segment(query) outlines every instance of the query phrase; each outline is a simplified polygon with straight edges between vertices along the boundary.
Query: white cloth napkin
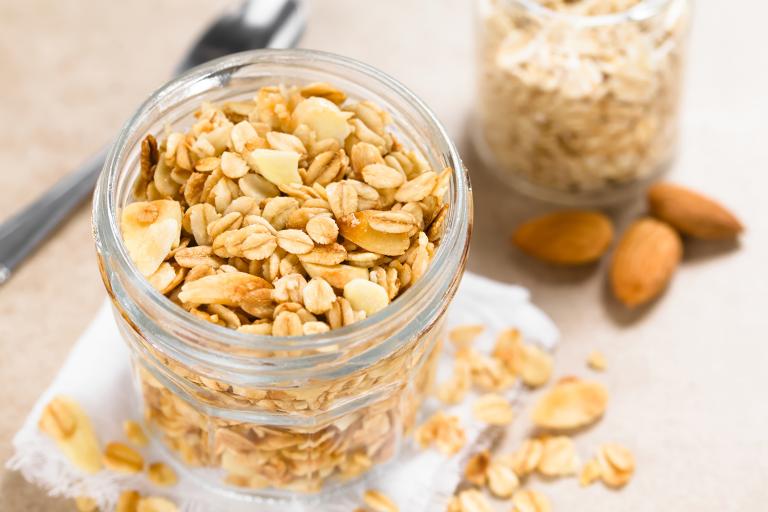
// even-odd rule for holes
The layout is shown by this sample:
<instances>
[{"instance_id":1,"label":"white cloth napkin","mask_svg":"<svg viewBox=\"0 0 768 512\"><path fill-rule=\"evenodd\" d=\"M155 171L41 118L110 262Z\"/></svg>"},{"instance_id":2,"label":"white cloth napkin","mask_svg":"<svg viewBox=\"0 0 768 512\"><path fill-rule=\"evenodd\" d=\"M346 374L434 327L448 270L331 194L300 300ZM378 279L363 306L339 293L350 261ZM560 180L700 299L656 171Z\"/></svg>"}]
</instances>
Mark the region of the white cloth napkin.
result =
<instances>
[{"instance_id":1,"label":"white cloth napkin","mask_svg":"<svg viewBox=\"0 0 768 512\"><path fill-rule=\"evenodd\" d=\"M340 489L320 503L317 498L299 499L290 502L272 503L256 502L206 488L179 471L179 484L170 488L157 488L147 479L145 474L123 475L105 470L90 476L83 475L66 460L51 439L39 431L37 424L42 408L55 394L67 395L79 402L90 416L101 441L123 440L122 423L125 419L141 417L130 377L128 350L118 333L109 305L105 304L76 344L54 381L38 400L13 441L14 454L7 464L10 469L20 471L26 479L46 489L50 494L71 497L84 495L93 497L103 510L112 510L122 489L137 489L143 494L164 495L177 503L182 512L213 511L306 512L348 512L361 504L361 494L366 489L378 489L394 500L403 511L414 512L442 511L460 480L463 460L482 443L483 426L472 419L470 400L451 408L447 411L459 416L467 434L467 443L461 453L449 458L433 450L419 450L407 445L399 458L373 472L361 482ZM529 302L529 293L523 288L503 284L467 273L448 312L447 327L473 323L482 323L488 327L477 343L478 350L489 351L496 333L507 327L518 327L528 340L552 350L560 333L547 316ZM446 343L438 368L438 379L445 379L452 369L451 347ZM159 445L153 444L142 450L146 462L162 460L170 462ZM439 406L430 399L425 405L426 413ZM511 399L520 390L509 392Z\"/></svg>"}]
</instances>

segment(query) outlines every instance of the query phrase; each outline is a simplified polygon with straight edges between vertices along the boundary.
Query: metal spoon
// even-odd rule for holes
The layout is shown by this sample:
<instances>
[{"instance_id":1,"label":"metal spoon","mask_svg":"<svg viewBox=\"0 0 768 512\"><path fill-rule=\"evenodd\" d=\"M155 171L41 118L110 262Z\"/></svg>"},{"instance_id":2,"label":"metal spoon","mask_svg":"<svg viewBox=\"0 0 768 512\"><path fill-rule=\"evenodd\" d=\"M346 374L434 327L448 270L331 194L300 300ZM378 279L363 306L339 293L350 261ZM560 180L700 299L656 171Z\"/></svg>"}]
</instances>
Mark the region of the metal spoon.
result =
<instances>
[{"instance_id":1,"label":"metal spoon","mask_svg":"<svg viewBox=\"0 0 768 512\"><path fill-rule=\"evenodd\" d=\"M236 11L224 15L214 22L192 47L177 68L175 74L179 74L202 63L229 54L255 48L283 48L295 46L303 31L306 21L303 0L250 0L240 5ZM7 281L13 271L46 237L49 233L63 222L75 208L91 195L109 148L105 148L82 165L80 169L61 180L42 196L0 225L0 285Z\"/></svg>"}]
</instances>

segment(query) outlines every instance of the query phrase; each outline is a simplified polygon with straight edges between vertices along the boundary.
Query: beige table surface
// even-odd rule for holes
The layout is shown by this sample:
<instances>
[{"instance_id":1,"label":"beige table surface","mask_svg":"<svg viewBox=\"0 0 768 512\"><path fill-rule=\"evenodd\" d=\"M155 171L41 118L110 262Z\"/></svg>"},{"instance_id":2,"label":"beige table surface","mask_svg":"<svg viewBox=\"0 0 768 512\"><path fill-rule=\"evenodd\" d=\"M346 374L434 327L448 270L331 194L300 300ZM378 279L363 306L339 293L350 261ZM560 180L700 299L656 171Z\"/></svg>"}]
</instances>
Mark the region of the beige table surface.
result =
<instances>
[{"instance_id":1,"label":"beige table surface","mask_svg":"<svg viewBox=\"0 0 768 512\"><path fill-rule=\"evenodd\" d=\"M531 483L551 496L555 511L768 511L768 314L765 307L768 294L768 67L766 63L768 4L751 0L698 2L692 42L682 149L672 177L715 195L740 213L749 228L739 247L689 244L684 263L665 297L642 314L628 315L606 297L604 267L572 271L554 270L529 260L508 247L508 235L519 220L542 208L509 192L479 166L467 141L473 94L471 1L467 0L316 0L303 46L333 51L367 61L400 79L430 104L458 142L471 173L477 201L470 269L503 281L522 284L562 328L563 337L556 364L557 374L589 374L583 360L593 348L606 353L610 370L597 377L610 387L611 401L605 419L577 438L578 449L586 457L601 441L616 440L633 447L638 459L637 477L621 492L611 492L599 485L581 490L574 480ZM111 137L144 97L163 82L193 35L226 3L198 0L111 2L98 1L4 0L0 2L0 183L0 220L27 203ZM68 351L104 299L89 232L89 211L85 206L0 291L0 462L10 456L10 439L40 392L48 385ZM71 503L51 499L5 469L0 476L0 512L73 510ZM521 420L511 434L521 436L526 424ZM634 212L617 214L621 224Z\"/></svg>"}]
</instances>

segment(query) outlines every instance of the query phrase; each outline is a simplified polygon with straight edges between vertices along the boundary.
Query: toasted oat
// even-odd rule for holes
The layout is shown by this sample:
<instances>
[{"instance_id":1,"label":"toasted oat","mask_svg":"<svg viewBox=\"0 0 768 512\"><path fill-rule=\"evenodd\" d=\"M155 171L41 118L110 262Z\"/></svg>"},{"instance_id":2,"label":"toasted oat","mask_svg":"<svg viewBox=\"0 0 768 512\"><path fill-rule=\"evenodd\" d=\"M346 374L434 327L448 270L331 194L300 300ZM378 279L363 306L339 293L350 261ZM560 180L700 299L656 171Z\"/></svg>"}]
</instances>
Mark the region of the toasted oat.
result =
<instances>
[{"instance_id":1,"label":"toasted oat","mask_svg":"<svg viewBox=\"0 0 768 512\"><path fill-rule=\"evenodd\" d=\"M465 398L470 388L472 381L472 376L470 362L466 357L457 357L454 362L453 372L451 378L438 386L437 393L438 398L445 403L450 405L459 403Z\"/></svg>"},{"instance_id":2,"label":"toasted oat","mask_svg":"<svg viewBox=\"0 0 768 512\"><path fill-rule=\"evenodd\" d=\"M493 508L485 496L478 489L468 489L460 492L451 502L448 508L449 512L493 512Z\"/></svg>"},{"instance_id":3,"label":"toasted oat","mask_svg":"<svg viewBox=\"0 0 768 512\"><path fill-rule=\"evenodd\" d=\"M510 424L515 416L511 405L507 399L500 395L496 394L487 394L478 398L473 405L474 416L481 421L491 425L501 426Z\"/></svg>"},{"instance_id":4,"label":"toasted oat","mask_svg":"<svg viewBox=\"0 0 768 512\"><path fill-rule=\"evenodd\" d=\"M308 220L305 226L308 234L316 244L325 245L335 243L339 233L339 229L336 223L332 218L324 216L314 216Z\"/></svg>"},{"instance_id":5,"label":"toasted oat","mask_svg":"<svg viewBox=\"0 0 768 512\"><path fill-rule=\"evenodd\" d=\"M479 486L485 485L487 478L487 474L486 472L491 461L490 454L486 449L472 456L467 463L464 473L465 477L469 482Z\"/></svg>"},{"instance_id":6,"label":"toasted oat","mask_svg":"<svg viewBox=\"0 0 768 512\"><path fill-rule=\"evenodd\" d=\"M596 382L572 378L562 380L546 393L537 403L534 408L532 417L535 424L540 427L556 430L574 429L588 425L598 420L604 412L607 404L608 396L604 386Z\"/></svg>"},{"instance_id":7,"label":"toasted oat","mask_svg":"<svg viewBox=\"0 0 768 512\"><path fill-rule=\"evenodd\" d=\"M498 336L494 350L493 355L503 361L512 372L520 376L524 383L531 387L538 387L546 383L551 376L553 364L551 355L534 345L523 343L520 332L516 329L508 329Z\"/></svg>"},{"instance_id":8,"label":"toasted oat","mask_svg":"<svg viewBox=\"0 0 768 512\"><path fill-rule=\"evenodd\" d=\"M38 424L39 428L54 439L61 450L72 463L81 470L89 474L97 473L102 467L101 450L90 420L80 406L70 398L58 396L52 399L44 408Z\"/></svg>"},{"instance_id":9,"label":"toasted oat","mask_svg":"<svg viewBox=\"0 0 768 512\"><path fill-rule=\"evenodd\" d=\"M375 512L397 512L400 510L393 501L381 492L376 490L365 490L363 497L365 504Z\"/></svg>"},{"instance_id":10,"label":"toasted oat","mask_svg":"<svg viewBox=\"0 0 768 512\"><path fill-rule=\"evenodd\" d=\"M599 371L603 371L607 368L607 363L604 355L602 352L595 350L590 353L588 357L587 362L588 366L594 370Z\"/></svg>"},{"instance_id":11,"label":"toasted oat","mask_svg":"<svg viewBox=\"0 0 768 512\"><path fill-rule=\"evenodd\" d=\"M162 486L172 486L176 484L178 480L176 474L170 466L162 462L156 462L149 465L147 469L147 474L150 480L157 485Z\"/></svg>"},{"instance_id":12,"label":"toasted oat","mask_svg":"<svg viewBox=\"0 0 768 512\"><path fill-rule=\"evenodd\" d=\"M447 415L440 410L430 417L427 421L417 428L414 435L417 442L423 449L434 443L438 450L443 453L448 455L452 455L458 452L464 445L466 437L464 431L459 422L459 418L454 416Z\"/></svg>"},{"instance_id":13,"label":"toasted oat","mask_svg":"<svg viewBox=\"0 0 768 512\"><path fill-rule=\"evenodd\" d=\"M539 439L526 439L518 450L509 457L509 463L518 476L523 477L529 474L537 468L543 456L544 450L544 443Z\"/></svg>"},{"instance_id":14,"label":"toasted oat","mask_svg":"<svg viewBox=\"0 0 768 512\"><path fill-rule=\"evenodd\" d=\"M487 469L488 488L492 494L498 498L507 499L511 497L515 491L519 488L520 484L518 477L511 467L501 462L493 460Z\"/></svg>"},{"instance_id":15,"label":"toasted oat","mask_svg":"<svg viewBox=\"0 0 768 512\"><path fill-rule=\"evenodd\" d=\"M140 498L141 500L140 494L136 491L132 490L128 490L122 492L119 497L115 510L115 512L136 512L138 505Z\"/></svg>"},{"instance_id":16,"label":"toasted oat","mask_svg":"<svg viewBox=\"0 0 768 512\"><path fill-rule=\"evenodd\" d=\"M552 477L571 475L576 473L579 465L579 461L575 451L575 447L571 438L564 436L556 436L543 439L543 451L537 467L538 471L545 476Z\"/></svg>"},{"instance_id":17,"label":"toasted oat","mask_svg":"<svg viewBox=\"0 0 768 512\"><path fill-rule=\"evenodd\" d=\"M478 324L473 325L463 325L453 328L448 335L452 343L458 348L463 348L469 345L473 341L485 330L485 326Z\"/></svg>"},{"instance_id":18,"label":"toasted oat","mask_svg":"<svg viewBox=\"0 0 768 512\"><path fill-rule=\"evenodd\" d=\"M117 442L111 442L105 447L103 459L104 464L107 468L117 472L130 473L138 473L143 469L144 463L143 457L136 451L127 445Z\"/></svg>"},{"instance_id":19,"label":"toasted oat","mask_svg":"<svg viewBox=\"0 0 768 512\"><path fill-rule=\"evenodd\" d=\"M166 498L154 496L140 498L137 505L136 512L177 512L177 506L170 500Z\"/></svg>"},{"instance_id":20,"label":"toasted oat","mask_svg":"<svg viewBox=\"0 0 768 512\"><path fill-rule=\"evenodd\" d=\"M519 490L512 498L513 506L512 512L551 512L551 506L548 498L539 492L529 489Z\"/></svg>"},{"instance_id":21,"label":"toasted oat","mask_svg":"<svg viewBox=\"0 0 768 512\"><path fill-rule=\"evenodd\" d=\"M75 500L76 507L79 512L95 512L98 510L98 506L96 502L93 498L85 496L77 496Z\"/></svg>"},{"instance_id":22,"label":"toasted oat","mask_svg":"<svg viewBox=\"0 0 768 512\"><path fill-rule=\"evenodd\" d=\"M136 421L130 420L123 421L123 431L126 437L130 442L139 447L144 447L148 445L148 439L141 426Z\"/></svg>"},{"instance_id":23,"label":"toasted oat","mask_svg":"<svg viewBox=\"0 0 768 512\"><path fill-rule=\"evenodd\" d=\"M582 487L588 486L590 485L601 477L601 467L599 461L596 459L589 459L583 466L579 474L579 482Z\"/></svg>"},{"instance_id":24,"label":"toasted oat","mask_svg":"<svg viewBox=\"0 0 768 512\"><path fill-rule=\"evenodd\" d=\"M605 484L611 487L621 487L627 484L634 473L635 467L635 460L634 456L630 450L623 446L615 443L607 443L602 445L598 451L597 461L600 467L600 475Z\"/></svg>"}]
</instances>

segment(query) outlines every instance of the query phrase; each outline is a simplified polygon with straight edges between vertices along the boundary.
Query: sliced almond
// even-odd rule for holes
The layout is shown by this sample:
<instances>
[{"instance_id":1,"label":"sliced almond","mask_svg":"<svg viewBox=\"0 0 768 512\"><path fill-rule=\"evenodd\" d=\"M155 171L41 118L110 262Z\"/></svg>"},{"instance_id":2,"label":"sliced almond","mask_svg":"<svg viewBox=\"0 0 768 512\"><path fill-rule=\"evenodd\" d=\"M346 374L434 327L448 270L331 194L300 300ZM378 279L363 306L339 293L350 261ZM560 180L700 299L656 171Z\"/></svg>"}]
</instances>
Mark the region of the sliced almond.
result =
<instances>
[{"instance_id":1,"label":"sliced almond","mask_svg":"<svg viewBox=\"0 0 768 512\"><path fill-rule=\"evenodd\" d=\"M124 242L130 256L140 272L146 276L153 274L168 255L171 249L179 246L182 220L181 207L177 201L165 200L158 200L149 202L137 202L126 205L121 216L121 230Z\"/></svg>"},{"instance_id":2,"label":"sliced almond","mask_svg":"<svg viewBox=\"0 0 768 512\"><path fill-rule=\"evenodd\" d=\"M302 180L298 170L299 154L291 151L285 151L270 149L263 149L259 148L252 151L246 155L246 160L249 166L274 185L281 186L293 184L302 185Z\"/></svg>"},{"instance_id":3,"label":"sliced almond","mask_svg":"<svg viewBox=\"0 0 768 512\"><path fill-rule=\"evenodd\" d=\"M341 235L352 242L368 251L389 256L398 256L404 254L410 245L410 239L407 233L385 233L375 230L370 226L369 219L372 214L373 210L366 210L347 215L338 219L339 228Z\"/></svg>"},{"instance_id":4,"label":"sliced almond","mask_svg":"<svg viewBox=\"0 0 768 512\"><path fill-rule=\"evenodd\" d=\"M219 304L231 306L238 306L248 293L263 288L271 288L270 284L262 278L242 272L230 272L203 277L184 284L178 296L180 301L196 304Z\"/></svg>"},{"instance_id":5,"label":"sliced almond","mask_svg":"<svg viewBox=\"0 0 768 512\"><path fill-rule=\"evenodd\" d=\"M533 411L533 421L538 427L556 430L564 430L580 428L593 423L601 417L607 405L608 397L607 391L602 384L592 381L571 378L561 381L546 393L536 404Z\"/></svg>"},{"instance_id":6,"label":"sliced almond","mask_svg":"<svg viewBox=\"0 0 768 512\"><path fill-rule=\"evenodd\" d=\"M348 135L351 133L351 128L347 120L351 117L350 113L342 112L336 104L322 97L314 96L298 103L292 114L292 119L296 125L304 124L316 133L318 140L332 138L343 144Z\"/></svg>"},{"instance_id":7,"label":"sliced almond","mask_svg":"<svg viewBox=\"0 0 768 512\"><path fill-rule=\"evenodd\" d=\"M102 458L99 443L90 420L82 409L74 400L61 396L57 396L45 407L38 424L41 430L52 437L65 455L77 468L88 474L94 474L102 468Z\"/></svg>"},{"instance_id":8,"label":"sliced almond","mask_svg":"<svg viewBox=\"0 0 768 512\"><path fill-rule=\"evenodd\" d=\"M343 290L347 283L355 279L368 280L368 273L367 269L343 264L333 265L321 265L302 260L302 264L311 278L321 278L328 282L332 287Z\"/></svg>"},{"instance_id":9,"label":"sliced almond","mask_svg":"<svg viewBox=\"0 0 768 512\"><path fill-rule=\"evenodd\" d=\"M381 286L366 279L358 278L347 282L344 286L344 296L350 303L354 310L361 311L365 311L369 317L385 307L389 304L389 298L386 290Z\"/></svg>"}]
</instances>

